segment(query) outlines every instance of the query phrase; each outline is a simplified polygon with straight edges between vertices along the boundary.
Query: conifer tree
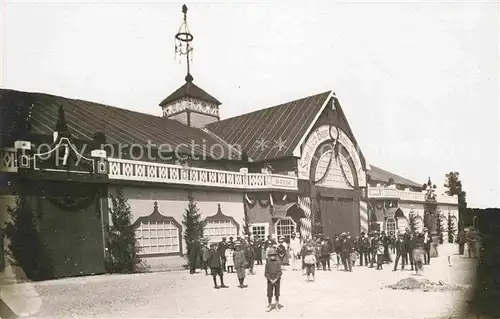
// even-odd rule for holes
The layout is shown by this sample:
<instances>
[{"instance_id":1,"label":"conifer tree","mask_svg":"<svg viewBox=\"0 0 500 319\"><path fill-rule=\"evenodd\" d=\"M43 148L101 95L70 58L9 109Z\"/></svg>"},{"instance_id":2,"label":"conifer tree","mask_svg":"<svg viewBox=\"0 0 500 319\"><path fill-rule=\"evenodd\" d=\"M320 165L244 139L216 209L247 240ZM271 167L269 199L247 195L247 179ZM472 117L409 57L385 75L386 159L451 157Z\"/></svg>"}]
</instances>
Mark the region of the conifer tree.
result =
<instances>
[{"instance_id":1,"label":"conifer tree","mask_svg":"<svg viewBox=\"0 0 500 319\"><path fill-rule=\"evenodd\" d=\"M412 209L409 214L409 229L413 232L415 232L417 227L416 223L416 219L417 215Z\"/></svg>"},{"instance_id":2,"label":"conifer tree","mask_svg":"<svg viewBox=\"0 0 500 319\"><path fill-rule=\"evenodd\" d=\"M15 200L16 208L8 207L7 210L12 220L6 223L5 234L9 241L7 255L11 265L21 268L28 279L35 281L51 279L54 278L54 270L50 251L43 241L43 238L38 228L37 218L33 213L28 204L26 198L17 195ZM16 273L17 277L23 275Z\"/></svg>"},{"instance_id":3,"label":"conifer tree","mask_svg":"<svg viewBox=\"0 0 500 319\"><path fill-rule=\"evenodd\" d=\"M138 247L135 235L135 231L132 226L132 214L130 206L123 193L123 189L119 187L116 191L116 196L110 196L113 208L109 209L112 224L107 227L107 245L109 256L107 263L108 272L119 273L127 273L134 272L137 266L141 261L137 255L138 251Z\"/></svg>"},{"instance_id":4,"label":"conifer tree","mask_svg":"<svg viewBox=\"0 0 500 319\"><path fill-rule=\"evenodd\" d=\"M184 239L187 245L187 250L190 251L196 243L199 243L203 237L204 229L204 223L201 219L201 214L193 197L190 194L188 197L188 207L185 211L183 223L184 227Z\"/></svg>"}]
</instances>

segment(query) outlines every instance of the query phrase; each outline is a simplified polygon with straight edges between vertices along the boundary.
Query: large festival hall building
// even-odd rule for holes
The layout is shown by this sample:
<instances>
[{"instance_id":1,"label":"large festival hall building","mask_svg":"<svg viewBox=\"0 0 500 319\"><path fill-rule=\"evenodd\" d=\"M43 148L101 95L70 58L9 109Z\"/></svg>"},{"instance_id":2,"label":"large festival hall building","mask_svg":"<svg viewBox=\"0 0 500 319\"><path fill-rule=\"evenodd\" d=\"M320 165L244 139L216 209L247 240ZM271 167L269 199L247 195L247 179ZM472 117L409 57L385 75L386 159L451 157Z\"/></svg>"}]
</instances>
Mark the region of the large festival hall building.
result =
<instances>
[{"instance_id":1,"label":"large festival hall building","mask_svg":"<svg viewBox=\"0 0 500 319\"><path fill-rule=\"evenodd\" d=\"M298 231L303 239L318 233L332 237L338 232L350 232L355 236L368 231L371 224L391 233L406 228L410 218L418 219L422 228L427 214L440 213L458 224L458 198L439 193L431 194L419 184L369 164L365 158L334 91L323 92L231 118L220 119L219 113L222 103L195 84L189 72L184 84L159 103L158 116L87 101L46 94L0 89L1 138L0 153L2 224L8 219L7 206L13 207L16 193L24 196L35 214L43 239L53 253L57 277L100 273L104 272L106 229L110 222L111 197L121 188L130 205L141 257L154 270L178 268L186 264L186 244L183 239L183 218L190 195L194 198L205 222L205 236L216 242L225 237L242 236L246 218L255 237L286 236Z\"/></svg>"}]
</instances>

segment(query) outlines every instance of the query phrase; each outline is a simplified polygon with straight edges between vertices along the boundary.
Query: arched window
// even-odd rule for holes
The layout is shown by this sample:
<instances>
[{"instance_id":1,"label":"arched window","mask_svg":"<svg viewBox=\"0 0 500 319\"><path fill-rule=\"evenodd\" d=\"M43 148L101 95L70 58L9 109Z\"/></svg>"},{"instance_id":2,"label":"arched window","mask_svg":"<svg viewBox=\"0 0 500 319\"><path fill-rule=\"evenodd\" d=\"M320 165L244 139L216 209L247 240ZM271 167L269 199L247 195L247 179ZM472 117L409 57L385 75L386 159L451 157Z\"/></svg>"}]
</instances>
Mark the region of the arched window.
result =
<instances>
[{"instance_id":1,"label":"arched window","mask_svg":"<svg viewBox=\"0 0 500 319\"><path fill-rule=\"evenodd\" d=\"M139 249L138 254L143 257L153 257L169 255L180 255L182 252L182 246L181 235L182 227L173 217L165 216L159 213L157 202L155 202L152 214L140 217L134 222L135 234Z\"/></svg>"},{"instance_id":2,"label":"arched window","mask_svg":"<svg viewBox=\"0 0 500 319\"><path fill-rule=\"evenodd\" d=\"M387 217L385 228L387 235L395 235L396 233L396 222L394 218L390 217L388 219Z\"/></svg>"},{"instance_id":3,"label":"arched window","mask_svg":"<svg viewBox=\"0 0 500 319\"><path fill-rule=\"evenodd\" d=\"M167 254L180 253L180 231L178 226L171 221L141 221L135 231L137 240L139 245L139 255L148 254Z\"/></svg>"},{"instance_id":4,"label":"arched window","mask_svg":"<svg viewBox=\"0 0 500 319\"><path fill-rule=\"evenodd\" d=\"M277 221L276 226L276 233L278 237L282 236L283 237L290 236L293 234L291 233L296 233L296 224L293 220L293 219L289 217L285 217Z\"/></svg>"},{"instance_id":5,"label":"arched window","mask_svg":"<svg viewBox=\"0 0 500 319\"><path fill-rule=\"evenodd\" d=\"M204 236L209 238L209 242L220 242L223 236L227 238L232 237L237 238L237 226L229 219L225 220L207 220L205 224L204 232Z\"/></svg>"}]
</instances>

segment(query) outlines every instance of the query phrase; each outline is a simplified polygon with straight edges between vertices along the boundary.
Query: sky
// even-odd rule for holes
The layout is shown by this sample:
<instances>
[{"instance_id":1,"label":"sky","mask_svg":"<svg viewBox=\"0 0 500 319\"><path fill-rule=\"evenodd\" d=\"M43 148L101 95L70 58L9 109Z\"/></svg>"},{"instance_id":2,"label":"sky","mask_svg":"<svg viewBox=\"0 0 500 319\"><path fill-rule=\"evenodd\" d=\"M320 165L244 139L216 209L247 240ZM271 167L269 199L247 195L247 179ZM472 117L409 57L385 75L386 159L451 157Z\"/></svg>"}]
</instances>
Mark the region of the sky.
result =
<instances>
[{"instance_id":1,"label":"sky","mask_svg":"<svg viewBox=\"0 0 500 319\"><path fill-rule=\"evenodd\" d=\"M329 90L335 92L364 155L369 163L423 184L429 176L438 187L444 185L445 173L459 171L469 207L500 207L499 50L499 5L497 1L343 2L238 2L220 1L216 2L188 2L188 24L194 36L192 71L194 82L223 103L219 112L223 119ZM1 67L0 86L4 88L46 93L92 101L161 116L160 102L184 83L185 65L174 60L174 36L182 22L181 2L86 2L2 1L1 5L0 38Z\"/></svg>"}]
</instances>

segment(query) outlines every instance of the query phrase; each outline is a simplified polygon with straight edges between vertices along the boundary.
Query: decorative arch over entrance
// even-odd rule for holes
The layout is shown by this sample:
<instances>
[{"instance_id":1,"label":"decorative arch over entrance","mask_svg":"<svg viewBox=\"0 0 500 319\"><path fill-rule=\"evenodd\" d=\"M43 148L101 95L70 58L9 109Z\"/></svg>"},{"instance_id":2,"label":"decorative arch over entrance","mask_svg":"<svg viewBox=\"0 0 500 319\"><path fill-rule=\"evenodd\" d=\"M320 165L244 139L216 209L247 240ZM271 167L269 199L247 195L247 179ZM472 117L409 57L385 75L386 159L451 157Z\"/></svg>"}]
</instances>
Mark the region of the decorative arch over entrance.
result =
<instances>
[{"instance_id":1,"label":"decorative arch over entrance","mask_svg":"<svg viewBox=\"0 0 500 319\"><path fill-rule=\"evenodd\" d=\"M335 126L325 125L319 127L310 134L303 148L301 159L299 160L298 171L298 178L308 180L310 177L311 169L311 165L316 154L319 146L329 141L338 137L338 143L340 143L347 152L348 158L352 160L357 178L359 187L366 187L366 175L363 169L359 155L355 146L346 134L339 128Z\"/></svg>"}]
</instances>

